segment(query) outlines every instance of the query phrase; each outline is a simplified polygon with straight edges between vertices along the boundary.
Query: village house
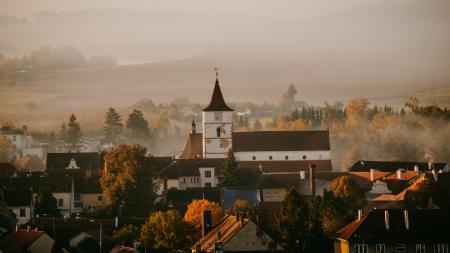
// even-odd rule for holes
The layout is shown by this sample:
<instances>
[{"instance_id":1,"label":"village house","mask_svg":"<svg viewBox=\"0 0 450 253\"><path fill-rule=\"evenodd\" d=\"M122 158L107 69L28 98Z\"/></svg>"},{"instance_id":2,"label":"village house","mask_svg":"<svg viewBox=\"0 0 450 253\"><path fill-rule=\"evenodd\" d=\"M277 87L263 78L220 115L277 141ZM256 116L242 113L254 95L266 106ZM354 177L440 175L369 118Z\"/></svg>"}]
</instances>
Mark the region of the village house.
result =
<instances>
[{"instance_id":1,"label":"village house","mask_svg":"<svg viewBox=\"0 0 450 253\"><path fill-rule=\"evenodd\" d=\"M20 253L24 252L35 253L51 253L54 245L54 240L48 235L42 231L32 230L28 229L28 230L17 229L0 236L0 252L11 253Z\"/></svg>"},{"instance_id":2,"label":"village house","mask_svg":"<svg viewBox=\"0 0 450 253\"><path fill-rule=\"evenodd\" d=\"M425 253L429 252L438 253L447 253L450 245L450 238L446 232L450 224L450 218L445 210L437 209L415 209L411 210L391 209L374 209L363 215L360 211L358 218L354 221L337 231L334 242L334 253L367 253L371 252L380 253L401 253L410 252Z\"/></svg>"},{"instance_id":3,"label":"village house","mask_svg":"<svg viewBox=\"0 0 450 253\"><path fill-rule=\"evenodd\" d=\"M5 203L7 208L13 213L14 213L17 219L17 225L23 225L29 222L34 216L34 200L32 191L29 189L11 189L5 190L1 190L2 199Z\"/></svg>"},{"instance_id":4,"label":"village house","mask_svg":"<svg viewBox=\"0 0 450 253\"><path fill-rule=\"evenodd\" d=\"M193 253L208 252L280 252L285 250L271 238L268 234L263 231L253 222L249 219L242 217L244 216L227 215L215 225L209 224L207 223L212 219L208 219L208 211L206 211L203 216L204 228L208 228L203 231L204 236L191 247Z\"/></svg>"}]
</instances>

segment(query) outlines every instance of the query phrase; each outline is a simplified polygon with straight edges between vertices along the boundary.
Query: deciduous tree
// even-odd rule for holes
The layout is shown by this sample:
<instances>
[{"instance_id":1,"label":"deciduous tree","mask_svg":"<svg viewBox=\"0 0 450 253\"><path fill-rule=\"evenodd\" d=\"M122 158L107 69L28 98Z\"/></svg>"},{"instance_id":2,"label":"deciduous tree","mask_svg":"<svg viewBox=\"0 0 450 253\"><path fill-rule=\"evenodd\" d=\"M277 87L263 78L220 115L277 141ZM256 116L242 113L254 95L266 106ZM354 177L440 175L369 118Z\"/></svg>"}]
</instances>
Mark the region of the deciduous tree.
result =
<instances>
[{"instance_id":1,"label":"deciduous tree","mask_svg":"<svg viewBox=\"0 0 450 253\"><path fill-rule=\"evenodd\" d=\"M219 204L218 203L209 201L205 199L201 199L203 200L194 200L189 204L186 212L184 216L184 220L185 220L192 223L196 228L200 229L202 226L202 219L203 211L206 210L211 210L212 214L212 224L213 226L222 218L223 214L222 210Z\"/></svg>"}]
</instances>

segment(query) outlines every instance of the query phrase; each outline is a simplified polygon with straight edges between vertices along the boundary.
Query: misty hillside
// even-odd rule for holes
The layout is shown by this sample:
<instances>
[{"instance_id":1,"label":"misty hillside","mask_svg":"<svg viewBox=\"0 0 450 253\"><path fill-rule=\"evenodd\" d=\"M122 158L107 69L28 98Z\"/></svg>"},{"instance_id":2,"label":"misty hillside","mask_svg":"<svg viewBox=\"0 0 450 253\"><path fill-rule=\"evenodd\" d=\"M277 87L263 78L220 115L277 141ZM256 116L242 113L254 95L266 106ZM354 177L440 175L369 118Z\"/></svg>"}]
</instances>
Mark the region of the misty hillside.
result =
<instances>
[{"instance_id":1,"label":"misty hillside","mask_svg":"<svg viewBox=\"0 0 450 253\"><path fill-rule=\"evenodd\" d=\"M25 84L27 88L47 93L51 99L42 102L42 106L64 105L69 106L80 105L82 100L83 106L127 105L143 97L160 101L169 100L175 97L188 96L191 100L203 103L207 102L214 76L211 68L218 66L220 70L224 93L233 101L252 100L275 100L292 81L300 91L300 97L310 103L320 103L324 101L344 100L357 96L387 99L394 97L393 103L401 104L405 96L419 93L426 94L431 90L450 86L450 14L450 2L445 0L414 0L399 2L385 2L307 20L275 19L256 17L188 14L173 12L101 10L55 12L41 12L31 21L3 17L0 21L0 51L7 55L20 54L44 45L56 46L73 45L87 55L111 54L121 61L150 62L156 63L109 67L49 71L33 73ZM448 103L448 97L439 97L438 93L434 98L443 103Z\"/></svg>"}]
</instances>

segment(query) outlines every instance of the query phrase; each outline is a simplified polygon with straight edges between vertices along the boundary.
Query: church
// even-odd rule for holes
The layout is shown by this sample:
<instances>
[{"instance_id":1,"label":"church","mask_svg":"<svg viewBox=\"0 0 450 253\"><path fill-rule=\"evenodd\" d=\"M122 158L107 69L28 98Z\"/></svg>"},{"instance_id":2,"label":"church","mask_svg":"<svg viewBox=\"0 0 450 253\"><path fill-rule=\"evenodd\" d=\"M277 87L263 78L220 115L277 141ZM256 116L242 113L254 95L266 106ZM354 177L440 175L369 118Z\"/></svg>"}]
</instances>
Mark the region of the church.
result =
<instances>
[{"instance_id":1,"label":"church","mask_svg":"<svg viewBox=\"0 0 450 253\"><path fill-rule=\"evenodd\" d=\"M217 72L213 91L209 105L202 110L202 132L198 132L196 123L192 120L192 128L183 151L170 165L159 173L159 177L165 180L164 189L175 188L181 190L198 187L217 187L221 179L219 168L231 148L235 156L241 170L250 169L258 169L262 174L290 177L294 176L303 179L311 164L315 165L316 171L332 171L331 155L329 134L329 130L299 131L256 131L234 132L232 119L233 111L226 103L220 87Z\"/></svg>"}]
</instances>

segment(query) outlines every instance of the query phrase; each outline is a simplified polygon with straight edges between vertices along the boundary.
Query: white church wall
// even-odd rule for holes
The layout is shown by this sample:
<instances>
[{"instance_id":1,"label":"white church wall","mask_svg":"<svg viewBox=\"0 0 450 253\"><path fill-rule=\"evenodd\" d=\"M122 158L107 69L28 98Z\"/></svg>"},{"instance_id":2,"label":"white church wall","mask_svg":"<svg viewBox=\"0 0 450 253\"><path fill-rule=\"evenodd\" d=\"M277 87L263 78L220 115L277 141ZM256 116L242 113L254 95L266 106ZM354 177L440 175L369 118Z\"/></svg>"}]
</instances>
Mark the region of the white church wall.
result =
<instances>
[{"instance_id":1,"label":"white church wall","mask_svg":"<svg viewBox=\"0 0 450 253\"><path fill-rule=\"evenodd\" d=\"M328 150L325 151L263 151L241 152L235 152L236 159L242 161L254 161L252 160L261 161L268 161L272 160L276 161L287 160L331 160L331 152ZM272 159L269 158L272 157Z\"/></svg>"}]
</instances>

